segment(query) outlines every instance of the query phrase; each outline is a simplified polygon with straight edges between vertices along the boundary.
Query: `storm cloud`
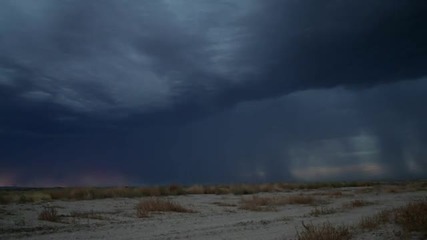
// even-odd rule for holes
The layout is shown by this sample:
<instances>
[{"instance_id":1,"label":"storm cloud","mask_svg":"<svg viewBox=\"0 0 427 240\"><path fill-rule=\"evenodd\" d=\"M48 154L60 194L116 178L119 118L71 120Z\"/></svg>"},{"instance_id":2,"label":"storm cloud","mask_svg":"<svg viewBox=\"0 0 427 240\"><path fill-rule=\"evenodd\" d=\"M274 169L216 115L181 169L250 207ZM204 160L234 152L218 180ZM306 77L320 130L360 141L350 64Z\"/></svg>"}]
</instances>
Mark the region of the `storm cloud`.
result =
<instances>
[{"instance_id":1,"label":"storm cloud","mask_svg":"<svg viewBox=\"0 0 427 240\"><path fill-rule=\"evenodd\" d=\"M423 0L405 1L321 1L248 1L244 0L228 1L65 1L43 0L35 2L5 0L0 3L0 153L1 162L0 182L29 185L82 184L120 184L255 181L315 180L330 176L334 178L404 178L410 176L426 176L427 117L424 110L427 88L427 31L425 27L427 4Z\"/></svg>"}]
</instances>

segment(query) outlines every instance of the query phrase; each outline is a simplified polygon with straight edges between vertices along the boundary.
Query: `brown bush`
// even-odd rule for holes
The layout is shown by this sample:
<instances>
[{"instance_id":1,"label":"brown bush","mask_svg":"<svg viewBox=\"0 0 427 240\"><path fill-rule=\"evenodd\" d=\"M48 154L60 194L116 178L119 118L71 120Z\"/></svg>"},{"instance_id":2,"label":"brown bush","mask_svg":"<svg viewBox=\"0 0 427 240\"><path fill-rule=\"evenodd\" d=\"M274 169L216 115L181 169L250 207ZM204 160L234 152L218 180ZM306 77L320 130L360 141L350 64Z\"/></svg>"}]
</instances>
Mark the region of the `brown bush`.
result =
<instances>
[{"instance_id":1,"label":"brown bush","mask_svg":"<svg viewBox=\"0 0 427 240\"><path fill-rule=\"evenodd\" d=\"M403 227L407 231L419 231L427 233L427 200L423 201L410 203L402 207L395 210L394 213L395 222Z\"/></svg>"},{"instance_id":2,"label":"brown bush","mask_svg":"<svg viewBox=\"0 0 427 240\"><path fill-rule=\"evenodd\" d=\"M283 196L269 197L253 196L249 198L241 198L241 204L240 208L242 209L255 211L274 210L276 206L283 206L289 204L311 204L316 203L317 199L311 196L303 195L295 195L291 196Z\"/></svg>"},{"instance_id":3,"label":"brown bush","mask_svg":"<svg viewBox=\"0 0 427 240\"><path fill-rule=\"evenodd\" d=\"M136 208L138 217L148 217L150 212L185 212L189 213L190 212L194 212L193 210L185 208L177 203L173 202L169 200L165 200L160 198L150 198L141 201L137 204Z\"/></svg>"},{"instance_id":4,"label":"brown bush","mask_svg":"<svg viewBox=\"0 0 427 240\"><path fill-rule=\"evenodd\" d=\"M423 201L419 202L415 202L409 203L402 207L389 210L384 210L370 217L364 217L360 220L359 225L360 228L365 229L372 230L377 228L381 225L387 223L396 223L402 226L402 227L406 232L410 232L415 231L427 233L427 201Z\"/></svg>"},{"instance_id":5,"label":"brown bush","mask_svg":"<svg viewBox=\"0 0 427 240\"><path fill-rule=\"evenodd\" d=\"M333 208L321 207L320 208L316 207L317 208L312 209L310 213L311 216L317 217L321 215L323 215L332 214L337 212L337 210Z\"/></svg>"},{"instance_id":6,"label":"brown bush","mask_svg":"<svg viewBox=\"0 0 427 240\"><path fill-rule=\"evenodd\" d=\"M369 217L362 217L358 225L360 228L369 230L373 230L386 223L390 222L390 218L393 210L383 210L373 216Z\"/></svg>"},{"instance_id":7,"label":"brown bush","mask_svg":"<svg viewBox=\"0 0 427 240\"><path fill-rule=\"evenodd\" d=\"M274 210L274 208L277 204L277 199L270 197L251 196L253 197L249 198L242 198L241 200L241 204L240 208L246 210L255 211L259 211Z\"/></svg>"},{"instance_id":8,"label":"brown bush","mask_svg":"<svg viewBox=\"0 0 427 240\"><path fill-rule=\"evenodd\" d=\"M57 208L51 207L49 207L45 206L43 210L40 213L38 217L39 220L55 222L58 222L60 218L56 209Z\"/></svg>"},{"instance_id":9,"label":"brown bush","mask_svg":"<svg viewBox=\"0 0 427 240\"><path fill-rule=\"evenodd\" d=\"M332 223L327 222L316 226L312 224L309 224L305 225L303 221L302 225L303 224L304 229L301 233L297 232L297 239L300 240L347 240L351 239L351 235L352 235L349 229L349 227L343 225L341 226L336 227L331 224Z\"/></svg>"},{"instance_id":10,"label":"brown bush","mask_svg":"<svg viewBox=\"0 0 427 240\"><path fill-rule=\"evenodd\" d=\"M204 194L205 192L205 190L203 186L201 185L195 185L191 186L185 189L185 192L189 194Z\"/></svg>"}]
</instances>

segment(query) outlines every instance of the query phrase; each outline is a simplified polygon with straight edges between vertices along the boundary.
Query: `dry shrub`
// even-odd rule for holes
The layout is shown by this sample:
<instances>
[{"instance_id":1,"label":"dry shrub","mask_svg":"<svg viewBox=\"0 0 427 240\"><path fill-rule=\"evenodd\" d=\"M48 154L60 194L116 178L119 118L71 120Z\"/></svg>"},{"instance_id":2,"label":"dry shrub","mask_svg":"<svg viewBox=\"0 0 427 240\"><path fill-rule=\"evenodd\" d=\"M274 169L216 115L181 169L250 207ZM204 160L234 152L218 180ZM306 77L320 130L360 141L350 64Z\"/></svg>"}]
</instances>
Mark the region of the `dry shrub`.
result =
<instances>
[{"instance_id":1,"label":"dry shrub","mask_svg":"<svg viewBox=\"0 0 427 240\"><path fill-rule=\"evenodd\" d=\"M168 191L167 195L182 195L186 193L183 187L179 185L175 184L173 184L168 187Z\"/></svg>"},{"instance_id":2,"label":"dry shrub","mask_svg":"<svg viewBox=\"0 0 427 240\"><path fill-rule=\"evenodd\" d=\"M312 209L310 213L311 216L317 217L321 215L323 215L332 214L337 212L337 210L333 208L321 207L320 208L316 207L317 208Z\"/></svg>"},{"instance_id":3,"label":"dry shrub","mask_svg":"<svg viewBox=\"0 0 427 240\"><path fill-rule=\"evenodd\" d=\"M256 211L270 210L274 210L276 206L281 206L289 204L311 204L316 203L317 199L311 196L303 195L296 195L292 196L268 197L253 196L250 198L241 198L241 209Z\"/></svg>"},{"instance_id":4,"label":"dry shrub","mask_svg":"<svg viewBox=\"0 0 427 240\"><path fill-rule=\"evenodd\" d=\"M316 226L312 224L309 224L305 225L304 222L302 224L304 228L304 229L301 233L297 232L297 239L300 240L347 240L351 239L351 233L348 226L343 225L335 227L331 223L327 222L324 223Z\"/></svg>"},{"instance_id":5,"label":"dry shrub","mask_svg":"<svg viewBox=\"0 0 427 240\"><path fill-rule=\"evenodd\" d=\"M411 232L412 231L419 231L427 233L427 200L422 201L410 203L405 206L395 209L394 214L395 222L403 227L407 231Z\"/></svg>"},{"instance_id":6,"label":"dry shrub","mask_svg":"<svg viewBox=\"0 0 427 240\"><path fill-rule=\"evenodd\" d=\"M274 210L274 206L277 205L277 200L276 198L268 197L253 196L250 198L242 198L241 200L241 204L240 208L245 210L258 211L263 211Z\"/></svg>"},{"instance_id":7,"label":"dry shrub","mask_svg":"<svg viewBox=\"0 0 427 240\"><path fill-rule=\"evenodd\" d=\"M229 186L216 186L214 189L214 194L221 195L230 194L231 192L231 190Z\"/></svg>"},{"instance_id":8,"label":"dry shrub","mask_svg":"<svg viewBox=\"0 0 427 240\"><path fill-rule=\"evenodd\" d=\"M151 196L149 197L160 196L161 194L160 189L157 187L148 187L141 189L143 197L144 196Z\"/></svg>"},{"instance_id":9,"label":"dry shrub","mask_svg":"<svg viewBox=\"0 0 427 240\"><path fill-rule=\"evenodd\" d=\"M397 208L390 210L384 210L370 217L364 217L360 220L359 225L360 228L365 229L372 230L377 228L381 225L388 223L396 223L402 226L403 229L408 232L417 231L427 233L427 201L417 202L409 203L403 207Z\"/></svg>"},{"instance_id":10,"label":"dry shrub","mask_svg":"<svg viewBox=\"0 0 427 240\"><path fill-rule=\"evenodd\" d=\"M165 200L160 198L150 198L141 201L137 204L136 208L138 217L148 217L150 212L185 212L189 213L190 212L194 212L193 210L185 208L177 203L173 202L169 200Z\"/></svg>"},{"instance_id":11,"label":"dry shrub","mask_svg":"<svg viewBox=\"0 0 427 240\"><path fill-rule=\"evenodd\" d=\"M351 201L347 203L344 203L343 206L345 208L356 208L365 206L370 205L371 205L374 203L369 201L358 199Z\"/></svg>"},{"instance_id":12,"label":"dry shrub","mask_svg":"<svg viewBox=\"0 0 427 240\"><path fill-rule=\"evenodd\" d=\"M56 209L57 208L45 206L43 210L40 213L38 217L39 220L55 222L58 222L60 218Z\"/></svg>"},{"instance_id":13,"label":"dry shrub","mask_svg":"<svg viewBox=\"0 0 427 240\"><path fill-rule=\"evenodd\" d=\"M189 194L204 194L205 192L205 190L203 186L201 185L195 185L191 186L185 189L185 192Z\"/></svg>"},{"instance_id":14,"label":"dry shrub","mask_svg":"<svg viewBox=\"0 0 427 240\"><path fill-rule=\"evenodd\" d=\"M373 216L369 217L362 217L358 224L359 228L363 229L372 230L373 230L379 227L379 226L387 223L390 222L390 218L393 211L394 210L383 210Z\"/></svg>"},{"instance_id":15,"label":"dry shrub","mask_svg":"<svg viewBox=\"0 0 427 240\"><path fill-rule=\"evenodd\" d=\"M217 194L217 191L218 187L212 186L203 186L204 194Z\"/></svg>"},{"instance_id":16,"label":"dry shrub","mask_svg":"<svg viewBox=\"0 0 427 240\"><path fill-rule=\"evenodd\" d=\"M260 187L256 185L242 184L240 185L233 185L230 187L230 191L234 194L237 195L241 195L252 194L260 192L259 188Z\"/></svg>"},{"instance_id":17,"label":"dry shrub","mask_svg":"<svg viewBox=\"0 0 427 240\"><path fill-rule=\"evenodd\" d=\"M278 187L276 187L276 185L271 183L269 184L263 184L259 186L260 193L261 192L274 192L278 191Z\"/></svg>"}]
</instances>

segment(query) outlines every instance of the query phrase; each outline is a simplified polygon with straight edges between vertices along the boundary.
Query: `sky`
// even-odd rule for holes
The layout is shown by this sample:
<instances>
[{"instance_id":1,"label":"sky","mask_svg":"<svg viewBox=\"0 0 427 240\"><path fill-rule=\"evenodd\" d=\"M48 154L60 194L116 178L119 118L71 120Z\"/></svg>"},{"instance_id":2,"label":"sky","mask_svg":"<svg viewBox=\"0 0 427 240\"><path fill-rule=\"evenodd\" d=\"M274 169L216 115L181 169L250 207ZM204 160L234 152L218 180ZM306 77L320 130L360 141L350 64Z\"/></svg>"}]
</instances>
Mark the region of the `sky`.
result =
<instances>
[{"instance_id":1,"label":"sky","mask_svg":"<svg viewBox=\"0 0 427 240\"><path fill-rule=\"evenodd\" d=\"M423 0L402 1L380 0L216 0L96 0L92 1L78 0L1 0L0 5L0 186L85 186L240 183L247 182L326 181L427 178L427 49L427 2Z\"/></svg>"}]
</instances>

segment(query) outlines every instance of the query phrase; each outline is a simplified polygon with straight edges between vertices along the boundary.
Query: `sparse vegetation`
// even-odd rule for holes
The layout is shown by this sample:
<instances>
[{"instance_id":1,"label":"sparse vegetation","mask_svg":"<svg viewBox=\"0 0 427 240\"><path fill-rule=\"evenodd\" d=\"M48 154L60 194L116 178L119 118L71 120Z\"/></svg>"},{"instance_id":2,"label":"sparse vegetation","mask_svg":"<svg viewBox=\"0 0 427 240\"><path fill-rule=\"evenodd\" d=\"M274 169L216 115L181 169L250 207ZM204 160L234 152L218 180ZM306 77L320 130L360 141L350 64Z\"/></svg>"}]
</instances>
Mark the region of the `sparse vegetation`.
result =
<instances>
[{"instance_id":1,"label":"sparse vegetation","mask_svg":"<svg viewBox=\"0 0 427 240\"><path fill-rule=\"evenodd\" d=\"M249 198L242 198L241 200L241 204L240 208L245 210L256 211L270 211L275 209L275 206L277 206L279 202L279 198L267 197L253 196Z\"/></svg>"},{"instance_id":2,"label":"sparse vegetation","mask_svg":"<svg viewBox=\"0 0 427 240\"><path fill-rule=\"evenodd\" d=\"M363 229L369 230L373 230L384 224L389 223L395 223L401 226L407 232L417 231L420 232L427 233L427 202L425 199L424 201L408 203L408 204L402 207L389 210L384 210L370 217L363 217L360 221L358 226Z\"/></svg>"},{"instance_id":3,"label":"sparse vegetation","mask_svg":"<svg viewBox=\"0 0 427 240\"><path fill-rule=\"evenodd\" d=\"M205 192L205 188L201 185L194 185L192 186L191 186L185 189L186 193L191 194L204 194Z\"/></svg>"},{"instance_id":4,"label":"sparse vegetation","mask_svg":"<svg viewBox=\"0 0 427 240\"><path fill-rule=\"evenodd\" d=\"M57 211L55 207L53 207L45 206L43 210L40 213L38 217L39 220L55 222L57 222L60 220L60 216L59 216Z\"/></svg>"},{"instance_id":5,"label":"sparse vegetation","mask_svg":"<svg viewBox=\"0 0 427 240\"><path fill-rule=\"evenodd\" d=\"M313 208L310 212L310 215L316 217L317 217L321 215L333 214L337 212L337 210L333 208L323 207L317 207Z\"/></svg>"},{"instance_id":6,"label":"sparse vegetation","mask_svg":"<svg viewBox=\"0 0 427 240\"><path fill-rule=\"evenodd\" d=\"M332 189L346 187L361 187L354 192L359 193L367 193L379 188L384 185L386 186L385 191L395 192L397 189L402 192L402 189L417 191L425 190L427 187L427 182L423 181L414 181L405 183L359 182L339 182L307 183L302 184L294 183L277 183L255 184L208 185L203 185L183 186L175 184L167 186L147 187L124 187L92 188L88 187L72 188L24 189L7 190L7 189L0 190L0 204L42 202L54 200L86 200L123 197L128 198L134 198L152 196L167 196L187 194L229 194L242 195L259 193L264 192L287 192L295 190ZM318 194L333 197L339 197L344 195L341 191L326 191Z\"/></svg>"},{"instance_id":7,"label":"sparse vegetation","mask_svg":"<svg viewBox=\"0 0 427 240\"><path fill-rule=\"evenodd\" d=\"M289 204L314 204L319 200L312 196L306 195L294 195L290 196L281 196L271 197L253 196L249 198L241 198L241 204L240 208L242 209L254 211L268 211L275 210L275 207L279 206L283 206Z\"/></svg>"},{"instance_id":8,"label":"sparse vegetation","mask_svg":"<svg viewBox=\"0 0 427 240\"><path fill-rule=\"evenodd\" d=\"M159 198L150 198L148 199L142 200L137 204L136 208L137 212L137 216L141 218L144 217L148 217L151 212L183 212L188 213L195 212L192 210L184 207L177 203L173 202L172 201Z\"/></svg>"},{"instance_id":9,"label":"sparse vegetation","mask_svg":"<svg viewBox=\"0 0 427 240\"><path fill-rule=\"evenodd\" d=\"M390 221L390 217L392 212L391 210L383 210L378 213L372 216L368 217L362 217L360 221L359 222L358 227L362 229L371 230L378 228L379 226L384 224Z\"/></svg>"},{"instance_id":10,"label":"sparse vegetation","mask_svg":"<svg viewBox=\"0 0 427 240\"><path fill-rule=\"evenodd\" d=\"M341 191L324 191L320 192L316 192L312 194L314 195L323 196L325 196L333 198L337 198L345 196L352 196L352 195L347 193L345 194Z\"/></svg>"},{"instance_id":11,"label":"sparse vegetation","mask_svg":"<svg viewBox=\"0 0 427 240\"><path fill-rule=\"evenodd\" d=\"M394 218L396 223L402 226L405 230L410 232L413 231L418 231L422 232L427 233L427 200L422 201L410 203L403 207L399 208L394 211Z\"/></svg>"},{"instance_id":12,"label":"sparse vegetation","mask_svg":"<svg viewBox=\"0 0 427 240\"><path fill-rule=\"evenodd\" d=\"M326 222L320 225L306 224L302 223L304 230L300 233L299 231L297 234L297 239L300 240L347 240L351 239L352 234L348 226L343 225L339 226L333 226L330 222Z\"/></svg>"},{"instance_id":13,"label":"sparse vegetation","mask_svg":"<svg viewBox=\"0 0 427 240\"><path fill-rule=\"evenodd\" d=\"M375 204L372 202L360 199L356 199L356 200L351 201L343 204L343 207L346 208L356 208L365 206Z\"/></svg>"}]
</instances>

